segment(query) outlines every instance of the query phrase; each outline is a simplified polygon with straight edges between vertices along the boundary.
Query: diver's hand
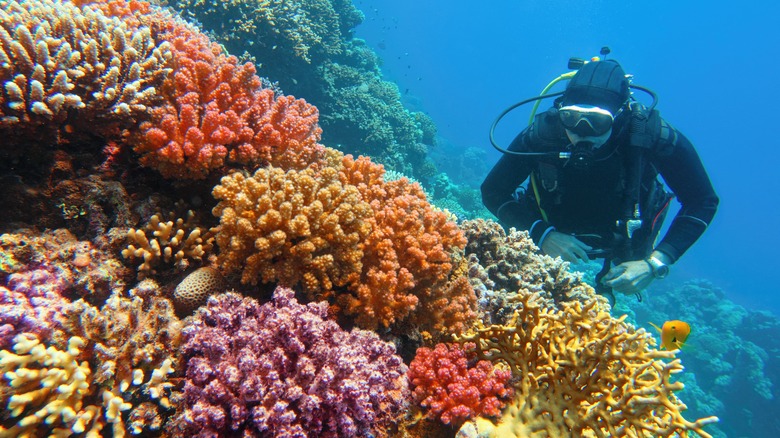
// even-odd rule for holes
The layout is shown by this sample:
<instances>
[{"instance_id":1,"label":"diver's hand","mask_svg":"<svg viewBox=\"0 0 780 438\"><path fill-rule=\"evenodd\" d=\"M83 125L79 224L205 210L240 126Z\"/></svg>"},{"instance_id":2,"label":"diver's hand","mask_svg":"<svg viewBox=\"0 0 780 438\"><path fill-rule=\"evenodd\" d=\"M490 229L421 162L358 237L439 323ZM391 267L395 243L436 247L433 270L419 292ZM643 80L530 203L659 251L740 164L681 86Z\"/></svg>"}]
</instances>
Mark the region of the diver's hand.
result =
<instances>
[{"instance_id":1,"label":"diver's hand","mask_svg":"<svg viewBox=\"0 0 780 438\"><path fill-rule=\"evenodd\" d=\"M547 255L551 257L560 257L565 261L573 263L577 263L583 261L590 261L586 251L591 250L592 248L571 235L555 231L551 231L544 239L541 246L542 251Z\"/></svg>"},{"instance_id":2,"label":"diver's hand","mask_svg":"<svg viewBox=\"0 0 780 438\"><path fill-rule=\"evenodd\" d=\"M602 279L602 283L611 288L615 291L626 294L634 294L639 292L646 288L655 278L651 269L647 262L643 260L631 261L622 263L612 268Z\"/></svg>"}]
</instances>

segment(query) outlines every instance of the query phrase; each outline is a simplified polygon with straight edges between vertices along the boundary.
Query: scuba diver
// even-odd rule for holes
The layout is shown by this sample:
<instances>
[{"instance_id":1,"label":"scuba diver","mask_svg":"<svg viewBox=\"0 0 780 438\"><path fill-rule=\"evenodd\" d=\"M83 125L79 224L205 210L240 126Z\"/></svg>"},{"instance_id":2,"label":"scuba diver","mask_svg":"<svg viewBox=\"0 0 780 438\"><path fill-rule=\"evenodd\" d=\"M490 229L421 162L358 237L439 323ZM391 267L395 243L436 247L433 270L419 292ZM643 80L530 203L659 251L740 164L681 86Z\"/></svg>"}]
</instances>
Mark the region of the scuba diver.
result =
<instances>
[{"instance_id":1,"label":"scuba diver","mask_svg":"<svg viewBox=\"0 0 780 438\"><path fill-rule=\"evenodd\" d=\"M525 100L505 110L495 121L490 132L491 143L504 154L487 176L481 187L483 203L498 219L503 226L526 230L544 254L574 263L604 258L603 268L596 277L596 291L614 303L613 291L637 295L654 280L666 277L670 268L704 232L716 212L719 200L697 153L690 141L660 116L656 109L657 95L647 88L632 84L617 61L594 58L589 62L573 57L568 66L577 70L565 74L553 81L540 96ZM519 106L535 101L537 108L541 99L556 96L553 106L543 113L532 113L530 124L504 149L497 145L493 137L494 128L506 114ZM682 206L659 244L656 241L671 201L676 196ZM632 96L632 88L652 95L652 103L648 108ZM545 94L556 81L570 79L564 92ZM609 48L602 48L602 56L609 53ZM673 193L668 193L659 175Z\"/></svg>"}]
</instances>

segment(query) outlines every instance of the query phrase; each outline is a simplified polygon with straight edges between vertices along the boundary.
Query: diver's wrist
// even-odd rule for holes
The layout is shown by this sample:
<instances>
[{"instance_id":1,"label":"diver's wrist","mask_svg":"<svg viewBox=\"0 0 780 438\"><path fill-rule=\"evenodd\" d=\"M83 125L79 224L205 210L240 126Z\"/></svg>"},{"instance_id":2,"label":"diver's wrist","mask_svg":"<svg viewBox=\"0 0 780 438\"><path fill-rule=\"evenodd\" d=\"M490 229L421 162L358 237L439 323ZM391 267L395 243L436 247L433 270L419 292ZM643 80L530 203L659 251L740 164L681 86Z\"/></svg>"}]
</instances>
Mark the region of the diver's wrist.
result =
<instances>
[{"instance_id":1,"label":"diver's wrist","mask_svg":"<svg viewBox=\"0 0 780 438\"><path fill-rule=\"evenodd\" d=\"M663 264L668 266L672 265L674 261L673 261L672 257L662 251L656 250L654 250L650 255L648 258L654 258L658 260L663 263Z\"/></svg>"}]
</instances>

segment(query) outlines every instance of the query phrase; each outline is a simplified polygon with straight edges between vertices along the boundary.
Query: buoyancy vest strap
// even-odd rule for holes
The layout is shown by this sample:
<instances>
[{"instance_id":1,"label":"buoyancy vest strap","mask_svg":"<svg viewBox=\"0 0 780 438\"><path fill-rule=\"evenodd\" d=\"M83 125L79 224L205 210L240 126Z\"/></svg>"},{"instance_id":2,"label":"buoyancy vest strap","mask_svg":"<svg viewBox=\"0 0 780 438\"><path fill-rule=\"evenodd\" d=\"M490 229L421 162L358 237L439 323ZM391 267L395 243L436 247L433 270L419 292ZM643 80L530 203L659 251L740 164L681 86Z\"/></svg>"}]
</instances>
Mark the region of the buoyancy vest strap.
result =
<instances>
[{"instance_id":1,"label":"buoyancy vest strap","mask_svg":"<svg viewBox=\"0 0 780 438\"><path fill-rule=\"evenodd\" d=\"M541 205L541 201L538 188L538 185L536 181L536 171L532 171L530 177L531 186L534 194L534 196L541 214L542 218L545 222L549 222L547 215L545 211Z\"/></svg>"}]
</instances>

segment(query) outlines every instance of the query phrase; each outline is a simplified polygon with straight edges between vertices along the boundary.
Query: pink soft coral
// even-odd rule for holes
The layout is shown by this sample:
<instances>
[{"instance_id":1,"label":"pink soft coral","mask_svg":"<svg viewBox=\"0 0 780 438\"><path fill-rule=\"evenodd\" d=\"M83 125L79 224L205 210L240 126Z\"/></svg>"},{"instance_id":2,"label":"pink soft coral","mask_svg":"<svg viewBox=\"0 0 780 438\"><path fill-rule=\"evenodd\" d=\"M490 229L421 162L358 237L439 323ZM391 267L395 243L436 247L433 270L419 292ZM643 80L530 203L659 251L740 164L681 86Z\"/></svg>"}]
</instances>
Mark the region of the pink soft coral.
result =
<instances>
[{"instance_id":1,"label":"pink soft coral","mask_svg":"<svg viewBox=\"0 0 780 438\"><path fill-rule=\"evenodd\" d=\"M392 344L382 341L375 333L357 329L347 332L327 318L328 308L326 302L299 305L292 290L278 287L271 302L261 305L256 300L229 293L209 298L208 304L197 312L183 332L185 340L182 352L187 362L184 392L184 410L173 435L186 436L314 436L320 437L385 436L405 410L409 391L405 365Z\"/></svg>"}]
</instances>

